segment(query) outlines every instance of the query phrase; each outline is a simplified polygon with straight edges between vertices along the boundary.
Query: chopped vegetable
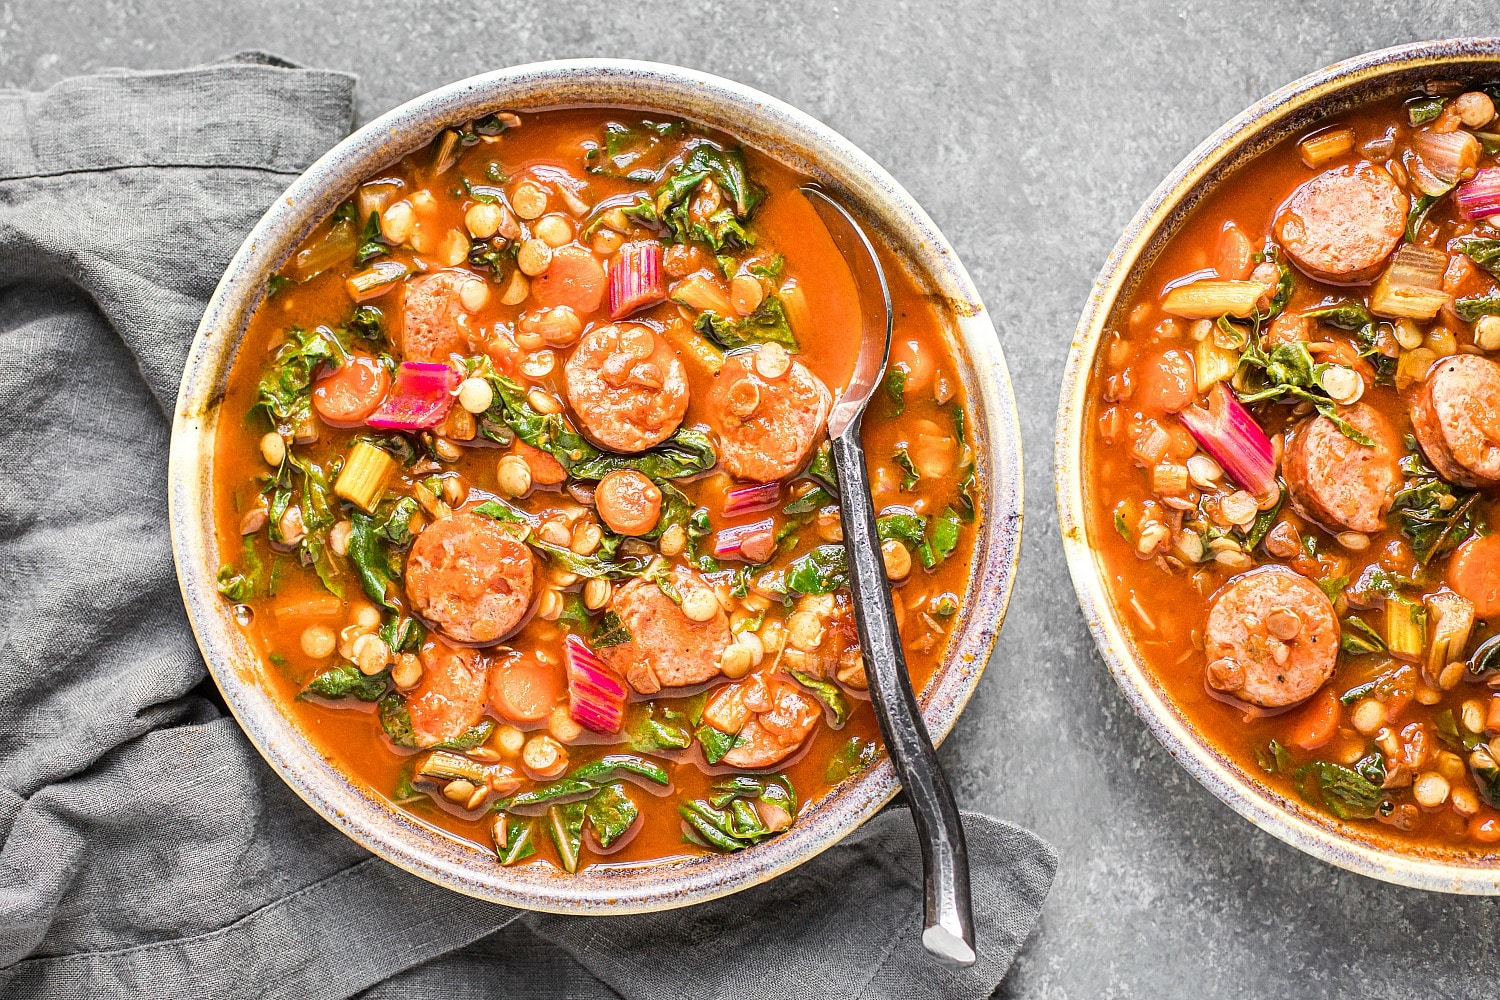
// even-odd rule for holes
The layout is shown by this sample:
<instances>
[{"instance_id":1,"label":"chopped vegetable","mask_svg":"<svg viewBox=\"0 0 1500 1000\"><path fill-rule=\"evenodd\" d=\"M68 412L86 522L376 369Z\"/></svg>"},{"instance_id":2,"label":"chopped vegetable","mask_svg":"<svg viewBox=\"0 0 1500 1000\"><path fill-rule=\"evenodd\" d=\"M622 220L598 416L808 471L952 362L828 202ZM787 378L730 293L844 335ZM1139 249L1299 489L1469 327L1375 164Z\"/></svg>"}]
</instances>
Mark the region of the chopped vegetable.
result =
<instances>
[{"instance_id":1,"label":"chopped vegetable","mask_svg":"<svg viewBox=\"0 0 1500 1000\"><path fill-rule=\"evenodd\" d=\"M809 595L827 594L848 585L845 549L840 545L821 545L794 560L788 568L786 579L787 588L800 594Z\"/></svg>"},{"instance_id":2,"label":"chopped vegetable","mask_svg":"<svg viewBox=\"0 0 1500 1000\"><path fill-rule=\"evenodd\" d=\"M460 381L459 374L446 364L419 362L402 362L397 369L390 392L380 406L367 420L368 425L376 428L409 431L431 428L444 421L454 401L453 393Z\"/></svg>"},{"instance_id":3,"label":"chopped vegetable","mask_svg":"<svg viewBox=\"0 0 1500 1000\"><path fill-rule=\"evenodd\" d=\"M1269 438L1242 403L1221 383L1211 390L1207 409L1193 405L1178 414L1197 442L1225 471L1239 486L1256 496L1266 496L1277 488L1275 452Z\"/></svg>"},{"instance_id":4,"label":"chopped vegetable","mask_svg":"<svg viewBox=\"0 0 1500 1000\"><path fill-rule=\"evenodd\" d=\"M639 810L622 785L617 783L606 787L599 794L588 800L585 812L593 835L601 847L607 849L628 832L639 817Z\"/></svg>"},{"instance_id":5,"label":"chopped vegetable","mask_svg":"<svg viewBox=\"0 0 1500 1000\"><path fill-rule=\"evenodd\" d=\"M334 485L334 492L369 513L373 513L387 485L397 469L397 461L384 451L365 441L355 443Z\"/></svg>"},{"instance_id":6,"label":"chopped vegetable","mask_svg":"<svg viewBox=\"0 0 1500 1000\"><path fill-rule=\"evenodd\" d=\"M772 482L753 486L739 487L726 492L723 512L727 515L737 515L768 510L778 505L780 501L780 482Z\"/></svg>"},{"instance_id":7,"label":"chopped vegetable","mask_svg":"<svg viewBox=\"0 0 1500 1000\"><path fill-rule=\"evenodd\" d=\"M405 698L397 692L391 692L380 699L377 706L381 723L387 735L396 746L414 748L420 746L413 729ZM426 749L467 751L483 744L493 732L495 724L492 720L486 719L453 739L431 745Z\"/></svg>"},{"instance_id":8,"label":"chopped vegetable","mask_svg":"<svg viewBox=\"0 0 1500 1000\"><path fill-rule=\"evenodd\" d=\"M1456 593L1442 591L1425 597L1426 614L1431 633L1426 663L1429 674L1435 678L1450 662L1462 660L1475 620L1475 605Z\"/></svg>"},{"instance_id":9,"label":"chopped vegetable","mask_svg":"<svg viewBox=\"0 0 1500 1000\"><path fill-rule=\"evenodd\" d=\"M389 676L388 671L366 677L354 664L345 663L315 675L299 694L298 699L304 699L313 696L335 699L350 697L369 702L378 701L387 689Z\"/></svg>"},{"instance_id":10,"label":"chopped vegetable","mask_svg":"<svg viewBox=\"0 0 1500 1000\"><path fill-rule=\"evenodd\" d=\"M345 283L347 292L355 302L364 302L390 292L409 272L405 264L392 260L383 260L378 262L368 269L350 276Z\"/></svg>"},{"instance_id":11,"label":"chopped vegetable","mask_svg":"<svg viewBox=\"0 0 1500 1000\"><path fill-rule=\"evenodd\" d=\"M569 715L580 725L595 732L609 734L618 733L624 720L624 710L629 692L620 676L599 658L578 635L571 634L566 637L564 650L569 699Z\"/></svg>"},{"instance_id":12,"label":"chopped vegetable","mask_svg":"<svg viewBox=\"0 0 1500 1000\"><path fill-rule=\"evenodd\" d=\"M841 689L834 683L816 678L800 671L790 670L790 675L800 684L809 690L827 707L834 717L833 728L841 728L847 720L852 709Z\"/></svg>"},{"instance_id":13,"label":"chopped vegetable","mask_svg":"<svg viewBox=\"0 0 1500 1000\"><path fill-rule=\"evenodd\" d=\"M1482 525L1477 492L1454 486L1443 479L1425 462L1411 440L1410 450L1400 463L1407 479L1393 500L1390 516L1401 532L1411 541L1413 553L1420 564L1427 565L1435 558L1445 555L1473 535Z\"/></svg>"},{"instance_id":14,"label":"chopped vegetable","mask_svg":"<svg viewBox=\"0 0 1500 1000\"><path fill-rule=\"evenodd\" d=\"M563 805L555 805L548 810L546 825L563 868L570 873L577 872L583 823L587 809L586 802L575 802Z\"/></svg>"},{"instance_id":15,"label":"chopped vegetable","mask_svg":"<svg viewBox=\"0 0 1500 1000\"><path fill-rule=\"evenodd\" d=\"M1421 604L1396 596L1385 598L1385 639L1388 652L1395 657L1408 660L1416 660L1422 656L1426 643L1426 612Z\"/></svg>"},{"instance_id":16,"label":"chopped vegetable","mask_svg":"<svg viewBox=\"0 0 1500 1000\"><path fill-rule=\"evenodd\" d=\"M830 760L825 772L825 780L831 784L842 781L867 769L878 758L879 746L872 741L857 737L853 737L841 747Z\"/></svg>"},{"instance_id":17,"label":"chopped vegetable","mask_svg":"<svg viewBox=\"0 0 1500 1000\"><path fill-rule=\"evenodd\" d=\"M1500 213L1500 167L1493 166L1478 171L1472 178L1459 186L1455 193L1455 203L1461 215L1467 219L1486 218Z\"/></svg>"},{"instance_id":18,"label":"chopped vegetable","mask_svg":"<svg viewBox=\"0 0 1500 1000\"><path fill-rule=\"evenodd\" d=\"M1341 819L1374 818L1381 801L1380 788L1355 770L1331 762L1317 761L1302 766L1295 773L1296 784L1300 793L1309 801L1320 800L1328 810Z\"/></svg>"},{"instance_id":19,"label":"chopped vegetable","mask_svg":"<svg viewBox=\"0 0 1500 1000\"><path fill-rule=\"evenodd\" d=\"M1371 312L1384 317L1430 320L1452 297L1440 287L1449 258L1443 251L1404 243L1397 251L1392 262L1376 283L1371 293L1369 303Z\"/></svg>"},{"instance_id":20,"label":"chopped vegetable","mask_svg":"<svg viewBox=\"0 0 1500 1000\"><path fill-rule=\"evenodd\" d=\"M662 248L660 243L653 241L627 243L620 247L609 266L608 305L611 318L618 320L665 300L666 290L661 269Z\"/></svg>"},{"instance_id":21,"label":"chopped vegetable","mask_svg":"<svg viewBox=\"0 0 1500 1000\"><path fill-rule=\"evenodd\" d=\"M1193 319L1205 318L1214 319L1224 315L1247 318L1257 314L1259 300L1266 292L1258 282L1239 280L1199 280L1172 288L1163 296L1161 310L1171 315Z\"/></svg>"}]
</instances>

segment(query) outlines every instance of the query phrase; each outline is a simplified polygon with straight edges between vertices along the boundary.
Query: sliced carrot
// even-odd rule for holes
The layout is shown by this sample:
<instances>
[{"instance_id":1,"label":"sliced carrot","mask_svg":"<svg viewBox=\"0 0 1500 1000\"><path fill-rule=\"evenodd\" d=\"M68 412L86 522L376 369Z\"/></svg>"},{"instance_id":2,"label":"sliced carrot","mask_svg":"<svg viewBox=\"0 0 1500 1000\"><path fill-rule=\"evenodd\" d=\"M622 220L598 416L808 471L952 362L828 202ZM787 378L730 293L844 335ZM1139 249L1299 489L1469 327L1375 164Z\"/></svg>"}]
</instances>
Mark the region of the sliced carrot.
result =
<instances>
[{"instance_id":1,"label":"sliced carrot","mask_svg":"<svg viewBox=\"0 0 1500 1000\"><path fill-rule=\"evenodd\" d=\"M313 407L325 422L337 427L348 427L360 424L376 410L384 399L391 386L391 376L385 365L368 356L356 354L335 370L317 381L312 392Z\"/></svg>"},{"instance_id":2,"label":"sliced carrot","mask_svg":"<svg viewBox=\"0 0 1500 1000\"><path fill-rule=\"evenodd\" d=\"M546 271L532 280L530 288L533 300L542 307L567 306L581 317L597 311L603 302L607 287L606 272L595 256L588 249L570 244L555 250Z\"/></svg>"},{"instance_id":3,"label":"sliced carrot","mask_svg":"<svg viewBox=\"0 0 1500 1000\"><path fill-rule=\"evenodd\" d=\"M1478 617L1500 616L1500 534L1470 538L1455 551L1449 563L1447 577L1453 590L1473 603Z\"/></svg>"},{"instance_id":4,"label":"sliced carrot","mask_svg":"<svg viewBox=\"0 0 1500 1000\"><path fill-rule=\"evenodd\" d=\"M1342 715L1342 704L1331 687L1325 687L1321 693L1315 696L1297 716L1287 740L1291 745L1306 750L1316 750L1327 744L1334 735Z\"/></svg>"},{"instance_id":5,"label":"sliced carrot","mask_svg":"<svg viewBox=\"0 0 1500 1000\"><path fill-rule=\"evenodd\" d=\"M568 479L567 472L554 456L517 439L513 445L513 453L522 458L527 464L534 484L545 486L559 485Z\"/></svg>"},{"instance_id":6,"label":"sliced carrot","mask_svg":"<svg viewBox=\"0 0 1500 1000\"><path fill-rule=\"evenodd\" d=\"M1468 832L1471 839L1486 843L1493 843L1500 840L1500 816L1494 809L1483 808L1470 819L1468 825Z\"/></svg>"},{"instance_id":7,"label":"sliced carrot","mask_svg":"<svg viewBox=\"0 0 1500 1000\"><path fill-rule=\"evenodd\" d=\"M528 724L542 721L561 700L565 691L564 681L560 669L554 665L545 665L529 659L517 659L508 663L497 665L491 673L488 691L491 709L503 718L514 723Z\"/></svg>"}]
</instances>

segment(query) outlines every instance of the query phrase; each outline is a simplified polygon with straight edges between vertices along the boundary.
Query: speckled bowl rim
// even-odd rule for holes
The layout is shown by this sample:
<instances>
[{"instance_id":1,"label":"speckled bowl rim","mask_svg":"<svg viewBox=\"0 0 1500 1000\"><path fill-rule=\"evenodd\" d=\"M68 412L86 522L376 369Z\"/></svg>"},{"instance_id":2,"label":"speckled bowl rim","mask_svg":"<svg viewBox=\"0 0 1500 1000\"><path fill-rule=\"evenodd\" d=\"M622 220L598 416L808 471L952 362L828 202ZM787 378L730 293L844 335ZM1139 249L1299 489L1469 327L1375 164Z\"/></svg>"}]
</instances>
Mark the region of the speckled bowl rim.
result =
<instances>
[{"instance_id":1,"label":"speckled bowl rim","mask_svg":"<svg viewBox=\"0 0 1500 1000\"><path fill-rule=\"evenodd\" d=\"M1104 661L1134 708L1160 742L1194 778L1252 823L1300 850L1339 867L1397 884L1435 891L1472 894L1500 894L1500 862L1474 863L1447 852L1396 852L1364 837L1357 827L1340 822L1270 788L1222 754L1196 730L1146 668L1106 588L1103 567L1089 540L1083 473L1083 429L1088 403L1088 375L1117 304L1130 296L1141 275L1202 199L1222 181L1280 139L1307 129L1326 116L1394 94L1426 79L1500 77L1500 39L1465 38L1400 46L1363 54L1305 77L1258 102L1216 131L1173 169L1132 220L1102 268L1077 326L1062 384L1054 457L1060 530L1074 587Z\"/></svg>"},{"instance_id":2,"label":"speckled bowl rim","mask_svg":"<svg viewBox=\"0 0 1500 1000\"><path fill-rule=\"evenodd\" d=\"M350 194L355 184L429 141L439 129L494 111L579 106L626 107L679 115L716 127L824 184L885 238L948 312L969 364L961 374L974 413L977 470L987 505L968 588L944 661L920 699L928 729L939 742L947 735L974 691L990 655L1011 595L1018 559L1022 511L1020 427L1010 380L993 326L966 271L931 220L899 184L853 144L801 111L741 84L677 67L635 61L588 59L528 64L466 79L423 95L363 127L327 153L278 198L235 255L208 306L189 355L175 414L169 471L170 527L183 598L205 659L233 714L266 760L309 805L362 846L414 874L469 895L527 909L578 914L616 914L673 908L720 897L765 881L813 857L851 832L893 797L899 786L887 759L812 804L788 833L732 855L712 855L639 868L593 868L572 876L548 871L549 866L500 867L490 853L428 825L358 787L326 760L256 680L263 667L214 588L219 559L212 520L213 436L229 368L268 278L312 228Z\"/></svg>"}]
</instances>

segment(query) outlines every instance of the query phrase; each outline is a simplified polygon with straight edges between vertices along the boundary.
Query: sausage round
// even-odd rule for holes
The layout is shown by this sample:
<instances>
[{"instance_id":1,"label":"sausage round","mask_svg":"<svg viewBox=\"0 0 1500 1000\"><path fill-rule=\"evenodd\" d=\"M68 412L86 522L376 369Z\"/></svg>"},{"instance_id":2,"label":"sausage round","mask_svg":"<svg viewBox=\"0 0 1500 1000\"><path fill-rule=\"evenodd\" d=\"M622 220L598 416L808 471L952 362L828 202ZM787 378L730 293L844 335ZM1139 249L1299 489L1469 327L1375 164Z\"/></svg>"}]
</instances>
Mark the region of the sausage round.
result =
<instances>
[{"instance_id":1,"label":"sausage round","mask_svg":"<svg viewBox=\"0 0 1500 1000\"><path fill-rule=\"evenodd\" d=\"M1299 268L1317 280L1333 283L1359 283L1373 279L1404 234L1409 200L1388 173L1365 160L1354 164L1328 170L1299 185L1278 211L1274 223L1275 238Z\"/></svg>"},{"instance_id":2,"label":"sausage round","mask_svg":"<svg viewBox=\"0 0 1500 1000\"><path fill-rule=\"evenodd\" d=\"M827 386L798 361L785 359L785 348L772 344L728 357L707 400L708 419L718 438L718 458L725 469L739 479L769 483L793 474L804 465L824 433L832 399Z\"/></svg>"},{"instance_id":3,"label":"sausage round","mask_svg":"<svg viewBox=\"0 0 1500 1000\"><path fill-rule=\"evenodd\" d=\"M1400 464L1401 440L1394 426L1378 411L1363 403L1338 408L1338 416L1373 440L1374 446L1363 446L1347 436L1328 418L1318 414L1297 425L1288 442L1282 462L1293 508L1303 517L1334 528L1374 534L1384 528L1385 516L1403 480Z\"/></svg>"},{"instance_id":4,"label":"sausage round","mask_svg":"<svg viewBox=\"0 0 1500 1000\"><path fill-rule=\"evenodd\" d=\"M1315 583L1283 566L1267 566L1242 574L1221 588L1212 600L1205 633L1208 685L1252 704L1270 708L1293 705L1308 698L1333 675L1340 639L1338 622L1329 599Z\"/></svg>"},{"instance_id":5,"label":"sausage round","mask_svg":"<svg viewBox=\"0 0 1500 1000\"><path fill-rule=\"evenodd\" d=\"M522 623L533 595L534 563L530 549L498 523L475 513L459 513L433 522L417 537L408 556L405 574L406 592L413 610L444 635L458 642L487 645L506 637Z\"/></svg>"},{"instance_id":6,"label":"sausage round","mask_svg":"<svg viewBox=\"0 0 1500 1000\"><path fill-rule=\"evenodd\" d=\"M1464 486L1481 487L1500 485L1500 364L1485 357L1461 354L1439 359L1430 369L1411 410L1413 431L1426 457L1444 478Z\"/></svg>"},{"instance_id":7,"label":"sausage round","mask_svg":"<svg viewBox=\"0 0 1500 1000\"><path fill-rule=\"evenodd\" d=\"M487 667L478 650L467 647L453 647L440 640L426 642L418 654L423 667L422 679L408 695L406 703L413 731L420 746L430 746L455 739L481 722L485 708Z\"/></svg>"},{"instance_id":8,"label":"sausage round","mask_svg":"<svg viewBox=\"0 0 1500 1000\"><path fill-rule=\"evenodd\" d=\"M663 688L679 687L706 682L720 673L720 657L731 640L728 618L721 608L706 622L692 621L654 580L637 578L616 589L608 606L631 634L630 641L600 650L599 655L622 674L636 691L650 695ZM691 588L708 587L693 571L679 565L673 567L668 582L681 597Z\"/></svg>"},{"instance_id":9,"label":"sausage round","mask_svg":"<svg viewBox=\"0 0 1500 1000\"><path fill-rule=\"evenodd\" d=\"M404 360L415 362L446 362L451 354L467 354L470 333L469 314L462 304L461 290L470 282L483 280L468 272L459 270L442 270L412 279L405 285L400 344Z\"/></svg>"},{"instance_id":10,"label":"sausage round","mask_svg":"<svg viewBox=\"0 0 1500 1000\"><path fill-rule=\"evenodd\" d=\"M583 433L598 446L617 452L635 453L661 443L676 431L687 411L689 391L685 368L666 341L648 327L637 325L605 325L586 332L564 366L566 394Z\"/></svg>"}]
</instances>

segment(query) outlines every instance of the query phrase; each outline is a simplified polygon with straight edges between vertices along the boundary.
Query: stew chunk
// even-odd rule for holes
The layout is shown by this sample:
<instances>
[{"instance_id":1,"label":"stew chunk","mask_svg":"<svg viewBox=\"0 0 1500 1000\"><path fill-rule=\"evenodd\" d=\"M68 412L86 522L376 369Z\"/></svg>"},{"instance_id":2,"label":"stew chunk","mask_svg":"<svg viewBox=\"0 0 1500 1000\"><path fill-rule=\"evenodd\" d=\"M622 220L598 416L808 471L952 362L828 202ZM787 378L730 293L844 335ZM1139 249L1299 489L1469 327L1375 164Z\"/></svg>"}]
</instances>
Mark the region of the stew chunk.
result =
<instances>
[{"instance_id":1,"label":"stew chunk","mask_svg":"<svg viewBox=\"0 0 1500 1000\"><path fill-rule=\"evenodd\" d=\"M674 434L687 411L689 392L685 369L667 342L647 327L635 325L594 327L584 335L564 367L567 397L583 433L598 446L618 452L635 453L655 446Z\"/></svg>"},{"instance_id":2,"label":"stew chunk","mask_svg":"<svg viewBox=\"0 0 1500 1000\"><path fill-rule=\"evenodd\" d=\"M465 286L482 280L467 272L458 270L442 270L409 281L405 287L401 341L403 359L412 362L446 362L451 354L467 354L469 340L469 315L463 304L462 293Z\"/></svg>"},{"instance_id":3,"label":"stew chunk","mask_svg":"<svg viewBox=\"0 0 1500 1000\"><path fill-rule=\"evenodd\" d=\"M1373 441L1373 446L1362 445L1346 435L1329 418L1318 415L1301 422L1288 440L1283 466L1293 506L1300 515L1335 529L1375 534L1385 527L1385 516L1402 482L1400 437L1391 422L1376 409L1362 403L1340 408L1337 415Z\"/></svg>"},{"instance_id":4,"label":"stew chunk","mask_svg":"<svg viewBox=\"0 0 1500 1000\"><path fill-rule=\"evenodd\" d=\"M721 761L732 766L756 769L776 766L798 750L824 714L818 702L799 685L785 677L758 673L741 682L715 689L705 706L702 719L717 730L740 737L734 746Z\"/></svg>"},{"instance_id":5,"label":"stew chunk","mask_svg":"<svg viewBox=\"0 0 1500 1000\"><path fill-rule=\"evenodd\" d=\"M718 437L720 463L736 478L760 482L772 482L793 474L805 464L824 433L833 398L824 383L779 345L773 343L728 357L708 400L709 419Z\"/></svg>"},{"instance_id":6,"label":"stew chunk","mask_svg":"<svg viewBox=\"0 0 1500 1000\"><path fill-rule=\"evenodd\" d=\"M1277 213L1273 230L1277 240L1299 268L1317 280L1338 284L1359 283L1373 279L1404 234L1409 199L1385 171L1364 160L1348 166L1328 170L1298 186Z\"/></svg>"},{"instance_id":7,"label":"stew chunk","mask_svg":"<svg viewBox=\"0 0 1500 1000\"><path fill-rule=\"evenodd\" d=\"M1339 625L1328 598L1312 581L1282 566L1269 566L1235 577L1213 597L1205 634L1208 684L1216 689L1262 707L1282 707L1304 701L1328 680L1334 669L1340 641Z\"/></svg>"},{"instance_id":8,"label":"stew chunk","mask_svg":"<svg viewBox=\"0 0 1500 1000\"><path fill-rule=\"evenodd\" d=\"M425 643L419 654L423 669L422 679L407 697L407 710L419 745L430 746L455 739L481 722L484 714L486 689L486 666L478 650L466 647L453 647L439 639Z\"/></svg>"},{"instance_id":9,"label":"stew chunk","mask_svg":"<svg viewBox=\"0 0 1500 1000\"><path fill-rule=\"evenodd\" d=\"M1413 430L1424 453L1439 473L1449 480L1467 486L1491 486L1500 484L1500 364L1483 357L1460 354L1440 359L1431 368L1411 411Z\"/></svg>"},{"instance_id":10,"label":"stew chunk","mask_svg":"<svg viewBox=\"0 0 1500 1000\"><path fill-rule=\"evenodd\" d=\"M728 619L712 590L695 572L677 564L663 580L682 602L677 604L655 580L635 579L616 590L609 605L632 636L630 641L601 650L599 655L618 670L638 693L652 694L664 687L678 687L702 683L720 674L720 657L731 640Z\"/></svg>"},{"instance_id":11,"label":"stew chunk","mask_svg":"<svg viewBox=\"0 0 1500 1000\"><path fill-rule=\"evenodd\" d=\"M534 564L530 549L498 523L474 513L460 513L435 521L420 534L410 550L405 571L406 591L414 611L435 626L442 634L459 642L486 645L506 637L522 623L533 594Z\"/></svg>"}]
</instances>

